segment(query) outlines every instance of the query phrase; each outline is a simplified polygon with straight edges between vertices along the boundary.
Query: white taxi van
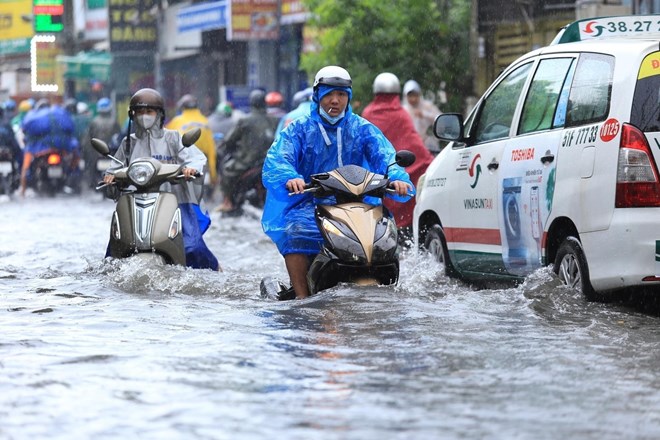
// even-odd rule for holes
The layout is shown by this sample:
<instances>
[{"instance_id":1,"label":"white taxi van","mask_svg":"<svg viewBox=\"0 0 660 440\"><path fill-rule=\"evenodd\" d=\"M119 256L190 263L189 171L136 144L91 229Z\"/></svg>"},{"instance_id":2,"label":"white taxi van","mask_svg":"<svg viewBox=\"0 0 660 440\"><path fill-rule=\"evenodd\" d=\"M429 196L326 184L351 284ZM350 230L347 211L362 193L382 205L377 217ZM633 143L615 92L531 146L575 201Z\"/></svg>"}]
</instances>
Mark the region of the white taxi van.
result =
<instances>
[{"instance_id":1,"label":"white taxi van","mask_svg":"<svg viewBox=\"0 0 660 440\"><path fill-rule=\"evenodd\" d=\"M437 137L450 142L435 159L419 182L413 228L416 241L443 262L446 275L474 281L520 280L540 267L552 264L561 281L582 291L588 299L601 299L617 289L644 286L660 287L660 15L597 18L577 21L566 27L550 45L524 55L509 66L490 87L464 122L460 114L443 114L437 118L434 128Z\"/></svg>"}]
</instances>

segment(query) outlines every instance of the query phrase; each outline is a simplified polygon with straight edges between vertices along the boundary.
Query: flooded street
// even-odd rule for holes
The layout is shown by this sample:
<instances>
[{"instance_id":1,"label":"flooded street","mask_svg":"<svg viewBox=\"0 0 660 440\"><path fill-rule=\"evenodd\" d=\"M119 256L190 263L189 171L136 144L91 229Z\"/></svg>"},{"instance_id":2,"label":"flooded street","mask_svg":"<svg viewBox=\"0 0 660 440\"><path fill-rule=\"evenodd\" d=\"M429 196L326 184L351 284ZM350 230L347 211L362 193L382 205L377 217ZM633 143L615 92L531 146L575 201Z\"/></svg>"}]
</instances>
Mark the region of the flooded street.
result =
<instances>
[{"instance_id":1,"label":"flooded street","mask_svg":"<svg viewBox=\"0 0 660 440\"><path fill-rule=\"evenodd\" d=\"M480 290L442 277L440 267L425 256L405 252L401 264L401 280L397 287L339 287L302 301L276 302L260 298L259 281L265 275L286 279L283 260L261 230L257 215L226 219L215 213L205 239L225 270L220 273L132 261L103 261L113 203L94 193L79 197L16 200L0 205L0 439L66 438L307 439L484 439L656 439L660 437L660 313L637 305L587 303L579 295L562 287L545 268L520 287Z\"/></svg>"}]
</instances>

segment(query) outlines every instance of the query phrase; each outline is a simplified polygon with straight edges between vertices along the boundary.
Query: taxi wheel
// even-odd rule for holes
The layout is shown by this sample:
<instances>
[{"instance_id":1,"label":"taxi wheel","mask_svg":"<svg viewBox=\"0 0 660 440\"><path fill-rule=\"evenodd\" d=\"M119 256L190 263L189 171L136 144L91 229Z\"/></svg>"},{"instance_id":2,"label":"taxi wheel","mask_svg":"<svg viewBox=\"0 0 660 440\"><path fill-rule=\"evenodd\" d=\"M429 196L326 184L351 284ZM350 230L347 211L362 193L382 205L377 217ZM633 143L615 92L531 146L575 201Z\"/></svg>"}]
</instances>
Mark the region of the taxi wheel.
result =
<instances>
[{"instance_id":1,"label":"taxi wheel","mask_svg":"<svg viewBox=\"0 0 660 440\"><path fill-rule=\"evenodd\" d=\"M444 232L441 226L435 224L427 233L424 245L430 254L434 257L436 261L444 265L444 271L446 276L456 278L458 274L450 260Z\"/></svg>"},{"instance_id":2,"label":"taxi wheel","mask_svg":"<svg viewBox=\"0 0 660 440\"><path fill-rule=\"evenodd\" d=\"M597 294L594 290L589 280L589 272L585 256L580 243L575 237L568 237L562 243L556 255L554 266L554 270L561 282L569 287L580 291L588 301L598 301L603 299L602 296Z\"/></svg>"}]
</instances>

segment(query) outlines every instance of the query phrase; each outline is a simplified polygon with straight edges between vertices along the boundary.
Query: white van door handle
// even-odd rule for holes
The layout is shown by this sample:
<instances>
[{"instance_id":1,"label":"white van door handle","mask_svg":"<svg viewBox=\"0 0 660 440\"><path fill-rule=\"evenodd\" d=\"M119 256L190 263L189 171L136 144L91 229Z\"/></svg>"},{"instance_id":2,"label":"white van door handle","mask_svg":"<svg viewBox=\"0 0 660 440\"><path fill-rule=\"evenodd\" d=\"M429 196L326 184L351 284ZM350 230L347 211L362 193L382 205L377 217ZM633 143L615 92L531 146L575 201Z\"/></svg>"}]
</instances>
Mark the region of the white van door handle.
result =
<instances>
[{"instance_id":1,"label":"white van door handle","mask_svg":"<svg viewBox=\"0 0 660 440\"><path fill-rule=\"evenodd\" d=\"M540 157L542 158L540 159L543 164L546 165L553 162L554 160L554 155L549 151L551 150L547 150L544 156Z\"/></svg>"},{"instance_id":2,"label":"white van door handle","mask_svg":"<svg viewBox=\"0 0 660 440\"><path fill-rule=\"evenodd\" d=\"M492 171L497 170L499 167L499 161L498 163L494 157L491 162L487 165L487 168Z\"/></svg>"}]
</instances>

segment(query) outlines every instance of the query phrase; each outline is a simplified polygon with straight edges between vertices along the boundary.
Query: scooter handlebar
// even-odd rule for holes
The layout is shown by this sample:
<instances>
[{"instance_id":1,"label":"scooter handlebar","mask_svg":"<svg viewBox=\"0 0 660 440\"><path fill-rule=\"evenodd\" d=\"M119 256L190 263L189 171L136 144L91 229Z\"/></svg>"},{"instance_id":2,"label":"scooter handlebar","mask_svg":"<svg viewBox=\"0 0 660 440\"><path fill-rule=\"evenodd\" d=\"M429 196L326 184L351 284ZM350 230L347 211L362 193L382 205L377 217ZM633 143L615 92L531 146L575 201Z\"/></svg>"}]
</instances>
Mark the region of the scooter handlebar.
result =
<instances>
[{"instance_id":1,"label":"scooter handlebar","mask_svg":"<svg viewBox=\"0 0 660 440\"><path fill-rule=\"evenodd\" d=\"M310 183L306 183L304 189L302 192L303 194L306 193L313 193L319 190L320 186L314 186ZM291 196L298 195L302 193L289 192L288 195Z\"/></svg>"},{"instance_id":2,"label":"scooter handlebar","mask_svg":"<svg viewBox=\"0 0 660 440\"><path fill-rule=\"evenodd\" d=\"M194 175L189 178L189 180L195 180L198 178L202 177L203 175L201 172L197 171ZM181 180L185 180L186 178L186 176L184 174L180 174L176 176L176 179Z\"/></svg>"}]
</instances>

